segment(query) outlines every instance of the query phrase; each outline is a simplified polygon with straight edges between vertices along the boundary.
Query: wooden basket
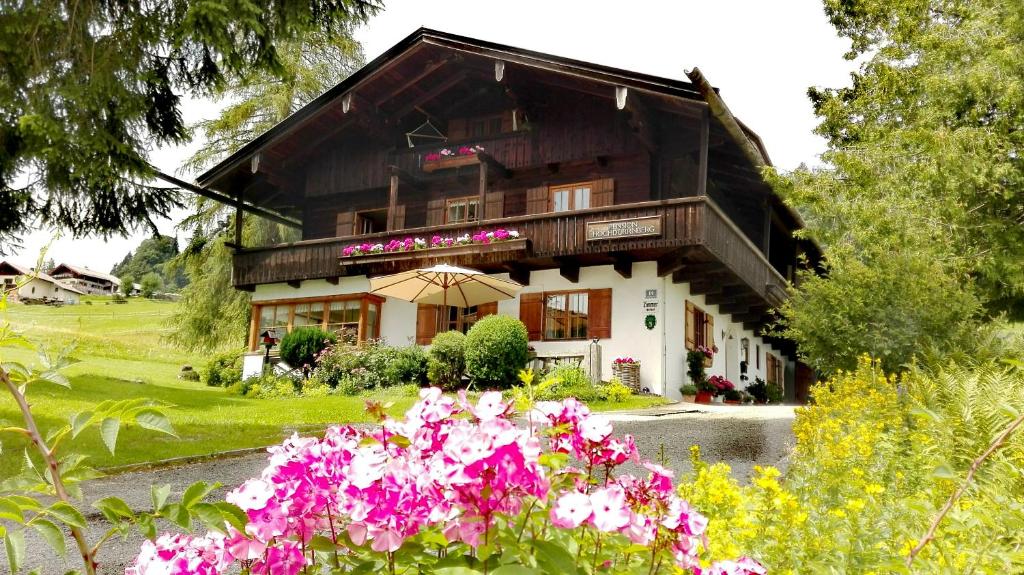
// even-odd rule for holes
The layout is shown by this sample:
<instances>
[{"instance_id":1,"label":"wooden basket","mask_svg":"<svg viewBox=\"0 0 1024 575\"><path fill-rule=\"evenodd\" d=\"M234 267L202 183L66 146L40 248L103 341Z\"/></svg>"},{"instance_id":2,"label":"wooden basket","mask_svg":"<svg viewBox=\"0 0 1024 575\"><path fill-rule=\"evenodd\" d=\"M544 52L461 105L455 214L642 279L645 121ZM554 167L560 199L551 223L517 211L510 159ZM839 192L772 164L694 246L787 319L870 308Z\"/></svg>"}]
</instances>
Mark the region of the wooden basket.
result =
<instances>
[{"instance_id":1,"label":"wooden basket","mask_svg":"<svg viewBox=\"0 0 1024 575\"><path fill-rule=\"evenodd\" d=\"M621 382L635 392L640 392L640 367L639 363L613 363L612 370L613 376L619 378Z\"/></svg>"}]
</instances>

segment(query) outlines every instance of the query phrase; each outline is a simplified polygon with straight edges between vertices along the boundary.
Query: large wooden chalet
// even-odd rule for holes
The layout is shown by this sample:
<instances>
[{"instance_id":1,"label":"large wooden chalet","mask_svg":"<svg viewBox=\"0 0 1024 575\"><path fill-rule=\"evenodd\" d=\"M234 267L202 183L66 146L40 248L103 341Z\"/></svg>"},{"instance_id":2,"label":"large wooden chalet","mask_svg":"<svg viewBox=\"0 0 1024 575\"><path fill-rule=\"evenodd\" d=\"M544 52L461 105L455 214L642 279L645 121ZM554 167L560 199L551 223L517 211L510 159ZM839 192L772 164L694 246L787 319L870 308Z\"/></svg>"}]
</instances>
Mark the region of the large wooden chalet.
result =
<instances>
[{"instance_id":1,"label":"large wooden chalet","mask_svg":"<svg viewBox=\"0 0 1024 575\"><path fill-rule=\"evenodd\" d=\"M464 329L489 312L518 316L527 326L534 349L541 358L579 358L595 338L601 343L605 379L615 357L628 356L641 360L641 386L676 398L685 379L685 352L703 344L720 348L709 370L739 383L741 374L784 382L790 400L808 372L797 365L793 345L761 334L772 308L784 300L800 253L816 259L814 247L793 237L801 221L771 190L759 173L770 162L758 136L733 117L719 95L695 69L686 81L660 78L421 28L341 83L199 177L194 191L231 203L240 211L300 227L303 240L283 245L243 246L237 229L232 284L252 293L253 313L250 347L256 349L261 331L316 324L359 340L382 337L393 344L428 343L437 329ZM367 278L442 262L474 268L513 279L527 286L517 299L440 314L436 308L369 295ZM343 255L345 247L413 238L454 237L499 229L518 231L518 240L402 252Z\"/></svg>"}]
</instances>

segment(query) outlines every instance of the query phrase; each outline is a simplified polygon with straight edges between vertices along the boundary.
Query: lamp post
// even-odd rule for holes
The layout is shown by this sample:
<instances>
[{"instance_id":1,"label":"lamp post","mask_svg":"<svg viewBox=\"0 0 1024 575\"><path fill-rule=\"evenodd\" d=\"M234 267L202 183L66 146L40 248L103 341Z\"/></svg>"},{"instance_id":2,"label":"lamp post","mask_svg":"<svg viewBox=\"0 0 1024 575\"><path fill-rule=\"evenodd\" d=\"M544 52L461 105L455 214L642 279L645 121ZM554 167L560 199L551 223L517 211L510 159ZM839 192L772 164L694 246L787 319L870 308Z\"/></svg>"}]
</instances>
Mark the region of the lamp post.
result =
<instances>
[{"instance_id":1,"label":"lamp post","mask_svg":"<svg viewBox=\"0 0 1024 575\"><path fill-rule=\"evenodd\" d=\"M265 346L264 371L266 370L266 366L269 365L270 351L277 341L276 332L274 329L268 329L260 334L261 342Z\"/></svg>"}]
</instances>

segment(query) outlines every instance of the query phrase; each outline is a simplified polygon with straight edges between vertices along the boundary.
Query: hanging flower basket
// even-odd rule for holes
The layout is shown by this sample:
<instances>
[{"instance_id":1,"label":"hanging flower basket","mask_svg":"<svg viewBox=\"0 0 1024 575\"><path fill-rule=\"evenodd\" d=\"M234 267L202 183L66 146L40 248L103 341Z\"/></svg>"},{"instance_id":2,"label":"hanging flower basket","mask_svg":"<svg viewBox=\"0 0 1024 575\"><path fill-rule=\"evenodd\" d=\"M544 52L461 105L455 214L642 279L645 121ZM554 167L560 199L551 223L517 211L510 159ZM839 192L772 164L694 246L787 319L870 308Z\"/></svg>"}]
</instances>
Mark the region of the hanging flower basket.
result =
<instances>
[{"instance_id":1,"label":"hanging flower basket","mask_svg":"<svg viewBox=\"0 0 1024 575\"><path fill-rule=\"evenodd\" d=\"M614 360L612 366L613 376L619 379L625 385L635 392L639 392L641 388L640 385L640 361L627 357L621 357Z\"/></svg>"},{"instance_id":2,"label":"hanging flower basket","mask_svg":"<svg viewBox=\"0 0 1024 575\"><path fill-rule=\"evenodd\" d=\"M447 169L476 164L480 163L478 153L485 150L482 146L477 145L473 146L465 146L455 149L444 148L436 152L423 155L422 170L429 173L439 170Z\"/></svg>"}]
</instances>

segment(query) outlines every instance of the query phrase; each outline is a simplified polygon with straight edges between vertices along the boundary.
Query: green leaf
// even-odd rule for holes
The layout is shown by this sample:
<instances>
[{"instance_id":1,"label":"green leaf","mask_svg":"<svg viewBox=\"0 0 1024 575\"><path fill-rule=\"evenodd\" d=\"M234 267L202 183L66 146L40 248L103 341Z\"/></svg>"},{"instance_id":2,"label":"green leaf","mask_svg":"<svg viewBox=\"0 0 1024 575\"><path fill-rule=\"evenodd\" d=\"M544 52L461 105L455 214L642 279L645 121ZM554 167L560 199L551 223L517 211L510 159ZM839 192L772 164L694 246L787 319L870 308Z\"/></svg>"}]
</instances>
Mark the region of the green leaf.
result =
<instances>
[{"instance_id":1,"label":"green leaf","mask_svg":"<svg viewBox=\"0 0 1024 575\"><path fill-rule=\"evenodd\" d=\"M576 573L575 559L566 549L557 544L546 541L537 540L532 543L537 552L536 556L539 565L545 573L549 573L572 574Z\"/></svg>"},{"instance_id":2,"label":"green leaf","mask_svg":"<svg viewBox=\"0 0 1024 575\"><path fill-rule=\"evenodd\" d=\"M24 535L22 531L10 531L5 534L4 542L10 568L12 573L17 573L21 565L24 561L25 555L25 548Z\"/></svg>"},{"instance_id":3,"label":"green leaf","mask_svg":"<svg viewBox=\"0 0 1024 575\"><path fill-rule=\"evenodd\" d=\"M239 532L244 533L249 519L245 511L233 504L224 501L213 503L221 512L225 520Z\"/></svg>"},{"instance_id":4,"label":"green leaf","mask_svg":"<svg viewBox=\"0 0 1024 575\"><path fill-rule=\"evenodd\" d=\"M226 533L225 524L226 522L220 510L213 504L199 502L189 507L189 512L193 515L204 525L211 530L220 533Z\"/></svg>"},{"instance_id":5,"label":"green leaf","mask_svg":"<svg viewBox=\"0 0 1024 575\"><path fill-rule=\"evenodd\" d=\"M149 515L142 515L138 518L137 525L140 532L146 539L155 539L157 535L157 529L153 517Z\"/></svg>"},{"instance_id":6,"label":"green leaf","mask_svg":"<svg viewBox=\"0 0 1024 575\"><path fill-rule=\"evenodd\" d=\"M51 515L55 517L65 524L69 526L82 528L86 528L86 519L75 507L65 502L57 502L50 506L46 511Z\"/></svg>"},{"instance_id":7,"label":"green leaf","mask_svg":"<svg viewBox=\"0 0 1024 575\"><path fill-rule=\"evenodd\" d=\"M957 480L959 477L957 473L946 464L942 464L937 467L933 472L933 476L940 479Z\"/></svg>"},{"instance_id":8,"label":"green leaf","mask_svg":"<svg viewBox=\"0 0 1024 575\"><path fill-rule=\"evenodd\" d=\"M387 442L395 445L401 448L408 448L411 444L409 439L401 435L396 434L388 437Z\"/></svg>"},{"instance_id":9,"label":"green leaf","mask_svg":"<svg viewBox=\"0 0 1024 575\"><path fill-rule=\"evenodd\" d=\"M477 575L483 572L467 567L457 566L459 567L445 567L433 570L434 575Z\"/></svg>"},{"instance_id":10,"label":"green leaf","mask_svg":"<svg viewBox=\"0 0 1024 575\"><path fill-rule=\"evenodd\" d=\"M321 535L316 535L307 543L307 547L315 551L326 552L336 551L338 547L331 539Z\"/></svg>"},{"instance_id":11,"label":"green leaf","mask_svg":"<svg viewBox=\"0 0 1024 575\"><path fill-rule=\"evenodd\" d=\"M93 411L85 411L74 414L70 419L72 434L72 438L76 438L82 430L84 430L92 420L93 415Z\"/></svg>"},{"instance_id":12,"label":"green leaf","mask_svg":"<svg viewBox=\"0 0 1024 575\"><path fill-rule=\"evenodd\" d=\"M185 491L182 497L181 503L184 507L189 508L206 497L211 492L221 486L219 483L209 484L203 481L198 481L189 486Z\"/></svg>"},{"instance_id":13,"label":"green leaf","mask_svg":"<svg viewBox=\"0 0 1024 575\"><path fill-rule=\"evenodd\" d=\"M112 455L114 455L120 426L120 422L117 418L107 417L102 422L100 428L101 436L106 446Z\"/></svg>"},{"instance_id":14,"label":"green leaf","mask_svg":"<svg viewBox=\"0 0 1024 575\"><path fill-rule=\"evenodd\" d=\"M154 511L159 511L164 505L170 493L171 488L170 484L165 484L161 486L151 486L151 495Z\"/></svg>"},{"instance_id":15,"label":"green leaf","mask_svg":"<svg viewBox=\"0 0 1024 575\"><path fill-rule=\"evenodd\" d=\"M377 560L371 560L362 563L353 568L349 573L349 575L368 575L368 574L380 571L384 568L385 564L381 561Z\"/></svg>"},{"instance_id":16,"label":"green leaf","mask_svg":"<svg viewBox=\"0 0 1024 575\"><path fill-rule=\"evenodd\" d=\"M46 540L46 542L62 557L65 555L67 550L64 536L62 531L58 526L51 522L44 519L36 519L29 524Z\"/></svg>"},{"instance_id":17,"label":"green leaf","mask_svg":"<svg viewBox=\"0 0 1024 575\"><path fill-rule=\"evenodd\" d=\"M492 575L540 575L540 571L536 569L517 564L507 564L499 567L491 572Z\"/></svg>"},{"instance_id":18,"label":"green leaf","mask_svg":"<svg viewBox=\"0 0 1024 575\"><path fill-rule=\"evenodd\" d=\"M191 516L187 507L178 503L172 503L167 505L163 510L163 516L174 524L186 530L191 529Z\"/></svg>"},{"instance_id":19,"label":"green leaf","mask_svg":"<svg viewBox=\"0 0 1024 575\"><path fill-rule=\"evenodd\" d=\"M8 498L0 498L0 519L6 519L18 522L19 523L25 523L22 507L15 502Z\"/></svg>"},{"instance_id":20,"label":"green leaf","mask_svg":"<svg viewBox=\"0 0 1024 575\"><path fill-rule=\"evenodd\" d=\"M136 516L131 508L122 500L119 498L111 496L100 500L94 503L93 506L100 510L108 519L114 522L125 519L131 520Z\"/></svg>"},{"instance_id":21,"label":"green leaf","mask_svg":"<svg viewBox=\"0 0 1024 575\"><path fill-rule=\"evenodd\" d=\"M149 430L160 432L177 437L175 431L167 418L162 412L152 409L144 409L135 414L135 421L139 426Z\"/></svg>"}]
</instances>

